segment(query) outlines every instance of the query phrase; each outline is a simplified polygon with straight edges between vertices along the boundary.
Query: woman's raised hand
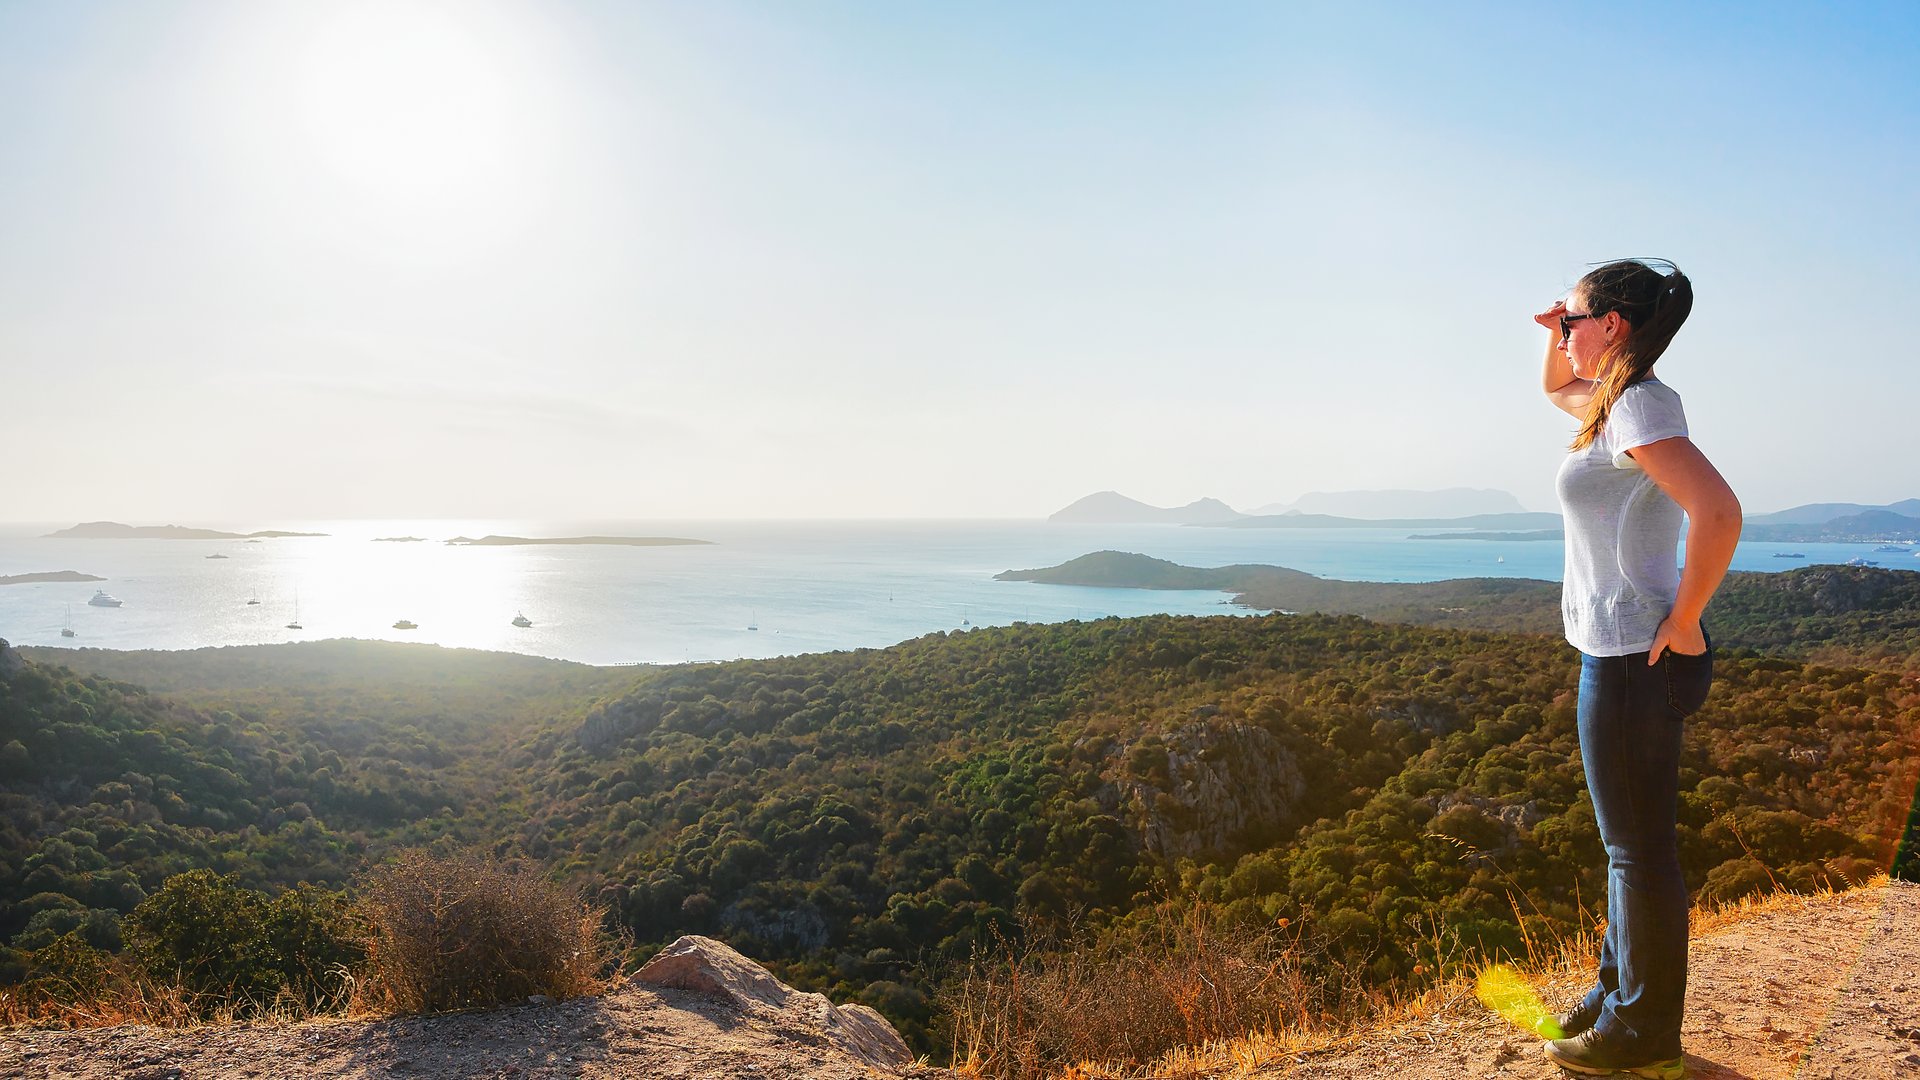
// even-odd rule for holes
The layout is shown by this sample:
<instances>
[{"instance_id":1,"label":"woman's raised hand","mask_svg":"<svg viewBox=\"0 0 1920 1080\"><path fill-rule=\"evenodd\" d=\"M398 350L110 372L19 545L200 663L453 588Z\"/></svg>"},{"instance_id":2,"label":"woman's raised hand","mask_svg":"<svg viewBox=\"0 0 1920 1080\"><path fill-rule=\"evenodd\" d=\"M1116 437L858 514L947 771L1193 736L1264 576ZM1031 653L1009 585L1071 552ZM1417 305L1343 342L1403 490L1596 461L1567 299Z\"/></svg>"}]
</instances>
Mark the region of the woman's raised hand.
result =
<instances>
[{"instance_id":1,"label":"woman's raised hand","mask_svg":"<svg viewBox=\"0 0 1920 1080\"><path fill-rule=\"evenodd\" d=\"M1558 300L1547 310L1534 316L1534 321L1538 324L1559 333L1559 318L1566 313L1565 300Z\"/></svg>"}]
</instances>

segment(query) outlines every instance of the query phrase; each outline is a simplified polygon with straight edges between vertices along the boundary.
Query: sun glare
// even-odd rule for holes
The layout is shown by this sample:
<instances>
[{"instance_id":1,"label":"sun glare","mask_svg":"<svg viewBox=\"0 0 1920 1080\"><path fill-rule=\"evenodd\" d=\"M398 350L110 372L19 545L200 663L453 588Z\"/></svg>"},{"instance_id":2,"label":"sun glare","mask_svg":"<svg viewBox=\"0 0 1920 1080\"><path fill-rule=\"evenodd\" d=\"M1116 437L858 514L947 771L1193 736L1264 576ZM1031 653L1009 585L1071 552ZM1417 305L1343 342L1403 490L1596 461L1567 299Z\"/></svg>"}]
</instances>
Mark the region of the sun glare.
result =
<instances>
[{"instance_id":1,"label":"sun glare","mask_svg":"<svg viewBox=\"0 0 1920 1080\"><path fill-rule=\"evenodd\" d=\"M475 207L496 203L512 196L529 131L524 82L510 57L446 5L380 3L334 5L306 43L297 72L300 119L318 166L365 198L406 204Z\"/></svg>"}]
</instances>

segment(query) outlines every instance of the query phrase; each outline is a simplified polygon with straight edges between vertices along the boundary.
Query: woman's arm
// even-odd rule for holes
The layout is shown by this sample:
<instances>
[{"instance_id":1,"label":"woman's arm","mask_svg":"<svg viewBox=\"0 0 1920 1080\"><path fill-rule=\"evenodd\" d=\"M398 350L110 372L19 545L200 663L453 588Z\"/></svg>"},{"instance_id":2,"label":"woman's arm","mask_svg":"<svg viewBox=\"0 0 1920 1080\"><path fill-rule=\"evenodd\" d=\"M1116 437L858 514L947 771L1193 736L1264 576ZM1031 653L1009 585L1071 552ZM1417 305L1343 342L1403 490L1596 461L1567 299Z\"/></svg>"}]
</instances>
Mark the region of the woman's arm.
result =
<instances>
[{"instance_id":1,"label":"woman's arm","mask_svg":"<svg viewBox=\"0 0 1920 1080\"><path fill-rule=\"evenodd\" d=\"M1560 348L1561 338L1558 320L1565 310L1564 301L1559 301L1546 311L1534 316L1535 321L1549 330L1543 365L1542 382L1543 390L1553 404L1576 418L1584 419L1592 394L1592 382L1575 378L1567 354Z\"/></svg>"},{"instance_id":2,"label":"woman's arm","mask_svg":"<svg viewBox=\"0 0 1920 1080\"><path fill-rule=\"evenodd\" d=\"M1740 504L1725 480L1699 449L1686 437L1674 437L1638 447L1626 451L1657 485L1687 512L1689 522L1684 569L1673 610L1660 627L1649 651L1649 664L1655 662L1668 646L1683 654L1700 654L1707 648L1699 623L1702 614L1730 565L1744 523Z\"/></svg>"}]
</instances>

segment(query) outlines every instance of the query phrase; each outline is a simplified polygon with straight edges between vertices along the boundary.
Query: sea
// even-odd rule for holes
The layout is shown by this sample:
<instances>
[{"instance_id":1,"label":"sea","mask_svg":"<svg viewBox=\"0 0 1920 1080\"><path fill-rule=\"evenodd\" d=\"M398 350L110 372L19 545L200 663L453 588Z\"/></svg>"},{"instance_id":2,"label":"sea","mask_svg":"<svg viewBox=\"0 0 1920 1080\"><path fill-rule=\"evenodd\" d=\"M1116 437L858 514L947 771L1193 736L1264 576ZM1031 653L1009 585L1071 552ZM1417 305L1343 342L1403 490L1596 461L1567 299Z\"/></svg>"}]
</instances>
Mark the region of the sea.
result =
<instances>
[{"instance_id":1,"label":"sea","mask_svg":"<svg viewBox=\"0 0 1920 1080\"><path fill-rule=\"evenodd\" d=\"M1186 565L1271 564L1345 581L1412 582L1471 577L1561 578L1561 542L1409 538L1435 529L1245 529L1172 525L1066 524L1039 520L530 522L356 520L193 525L243 533L266 528L328 534L257 540L54 539L45 535L74 523L0 524L0 576L73 569L105 581L0 585L0 637L17 645L172 650L338 638L375 639L516 652L598 665L702 662L881 647L935 632L963 632L975 627L1153 614L1246 615L1225 593L1079 587L993 580L1003 570L1048 567L1097 550L1134 552ZM1769 572L1863 557L1887 567L1920 570L1914 551L1874 552L1876 545L1740 543L1732 568ZM711 542L684 546L464 546L446 539L486 536L671 536ZM89 606L96 589L122 600L120 607Z\"/></svg>"}]
</instances>

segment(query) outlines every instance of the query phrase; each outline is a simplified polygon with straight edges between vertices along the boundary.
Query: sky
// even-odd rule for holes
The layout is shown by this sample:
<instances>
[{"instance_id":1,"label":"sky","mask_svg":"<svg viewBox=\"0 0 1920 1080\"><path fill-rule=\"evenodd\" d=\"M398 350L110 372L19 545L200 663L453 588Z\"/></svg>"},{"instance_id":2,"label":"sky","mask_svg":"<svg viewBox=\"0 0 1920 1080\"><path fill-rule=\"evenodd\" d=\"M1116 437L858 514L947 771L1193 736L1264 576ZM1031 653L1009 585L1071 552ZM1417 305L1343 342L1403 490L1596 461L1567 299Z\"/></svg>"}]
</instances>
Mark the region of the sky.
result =
<instances>
[{"instance_id":1,"label":"sky","mask_svg":"<svg viewBox=\"0 0 1920 1080\"><path fill-rule=\"evenodd\" d=\"M1920 255L1920 5L1244 4L397 0L0 0L0 520L275 523L341 517L585 519L1041 517L1099 489L1166 506L1214 496L1244 511L1321 490L1503 488L1529 509L1554 510L1553 476L1575 425L1538 391L1545 332L1530 322L1594 263L1632 255L1671 258L1695 281L1696 309L1657 371L1683 395L1694 439L1754 514L1827 500L1881 504L1920 495L1912 315Z\"/></svg>"}]
</instances>

